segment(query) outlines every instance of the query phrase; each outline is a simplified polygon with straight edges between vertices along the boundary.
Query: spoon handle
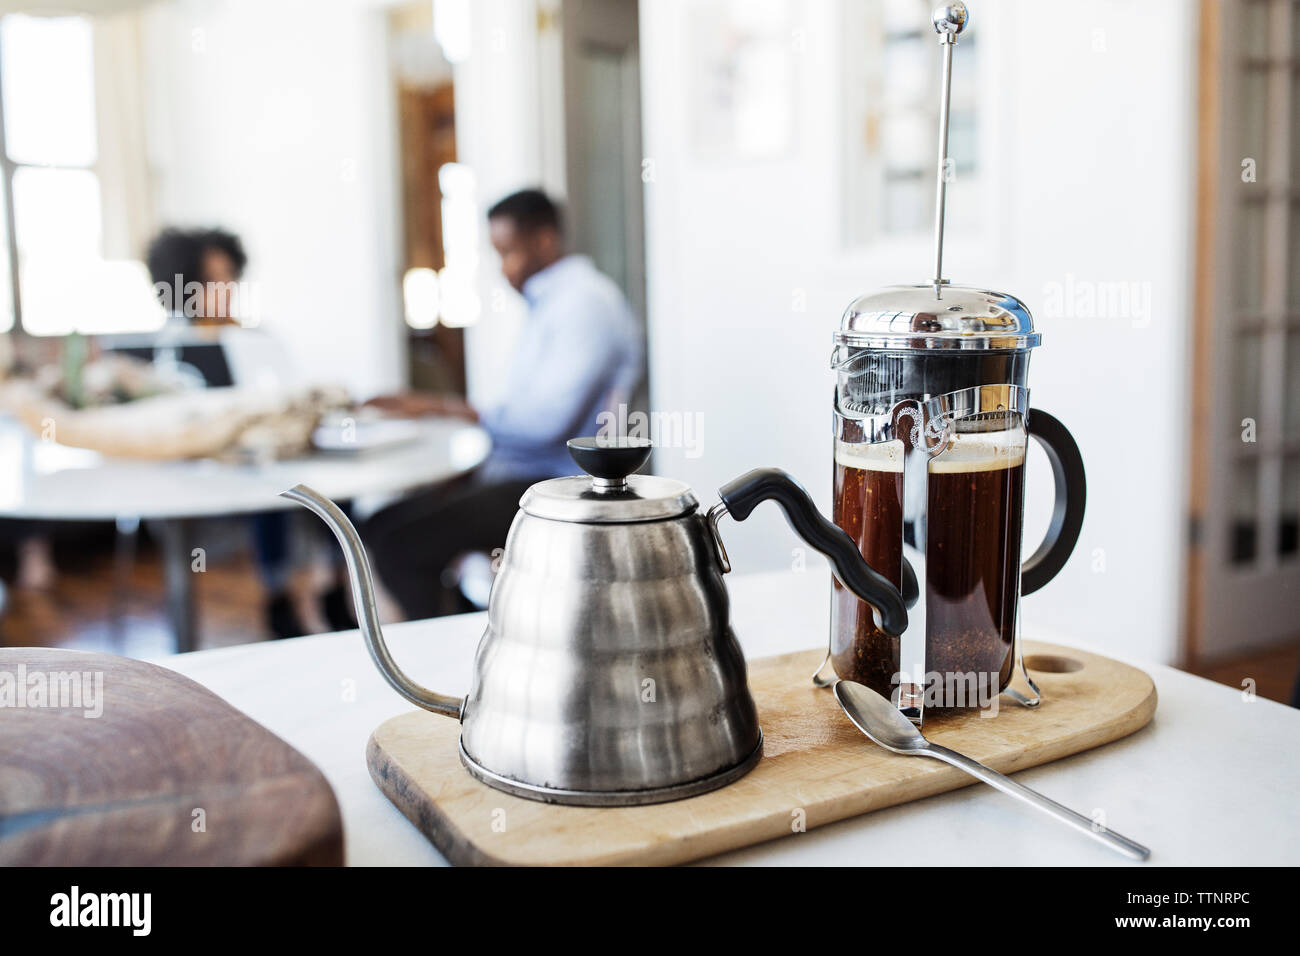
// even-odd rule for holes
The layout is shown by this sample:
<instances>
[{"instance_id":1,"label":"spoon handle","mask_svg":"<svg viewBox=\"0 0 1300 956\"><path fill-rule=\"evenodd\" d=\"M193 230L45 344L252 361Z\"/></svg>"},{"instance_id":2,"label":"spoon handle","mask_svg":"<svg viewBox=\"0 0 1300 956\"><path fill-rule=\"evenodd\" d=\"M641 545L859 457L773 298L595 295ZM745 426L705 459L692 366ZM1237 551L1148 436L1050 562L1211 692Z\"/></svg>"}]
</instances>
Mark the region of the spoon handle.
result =
<instances>
[{"instance_id":1,"label":"spoon handle","mask_svg":"<svg viewBox=\"0 0 1300 956\"><path fill-rule=\"evenodd\" d=\"M1148 858L1151 852L1148 848L1117 833L990 768L967 756L931 743L928 748L919 752L939 759L966 772L1010 796L1018 798L1127 856L1140 861Z\"/></svg>"}]
</instances>

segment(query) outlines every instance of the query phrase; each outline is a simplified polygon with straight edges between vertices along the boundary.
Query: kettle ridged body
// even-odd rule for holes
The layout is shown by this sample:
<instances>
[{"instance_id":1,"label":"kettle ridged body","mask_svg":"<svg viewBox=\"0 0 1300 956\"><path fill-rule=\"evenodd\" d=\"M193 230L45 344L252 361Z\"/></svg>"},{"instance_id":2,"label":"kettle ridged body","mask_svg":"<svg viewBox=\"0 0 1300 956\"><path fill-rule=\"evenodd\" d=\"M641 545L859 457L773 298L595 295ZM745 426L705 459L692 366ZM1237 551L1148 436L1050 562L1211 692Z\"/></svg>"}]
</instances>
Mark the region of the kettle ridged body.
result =
<instances>
[{"instance_id":1,"label":"kettle ridged body","mask_svg":"<svg viewBox=\"0 0 1300 956\"><path fill-rule=\"evenodd\" d=\"M560 791L612 792L672 790L741 769L758 756L761 738L756 708L748 690L744 656L729 625L729 603L711 532L696 511L671 519L624 524L572 522L536 517L521 509L513 524L489 603L488 626L477 654L472 686L464 708L462 743L471 771L482 768L525 786Z\"/></svg>"}]
</instances>

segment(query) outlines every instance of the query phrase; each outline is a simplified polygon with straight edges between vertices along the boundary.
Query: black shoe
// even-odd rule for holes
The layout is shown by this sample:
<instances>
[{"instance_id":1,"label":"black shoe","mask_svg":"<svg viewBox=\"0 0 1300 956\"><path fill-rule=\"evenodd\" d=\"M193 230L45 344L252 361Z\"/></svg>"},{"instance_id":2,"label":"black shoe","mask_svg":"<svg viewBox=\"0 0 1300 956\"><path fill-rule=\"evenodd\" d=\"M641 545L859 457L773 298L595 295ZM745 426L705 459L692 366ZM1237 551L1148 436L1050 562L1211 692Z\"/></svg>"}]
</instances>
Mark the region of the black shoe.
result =
<instances>
[{"instance_id":1,"label":"black shoe","mask_svg":"<svg viewBox=\"0 0 1300 956\"><path fill-rule=\"evenodd\" d=\"M267 602L265 614L266 624L274 639L285 639L304 635L307 631L298 617L288 596L282 592L274 595Z\"/></svg>"},{"instance_id":2,"label":"black shoe","mask_svg":"<svg viewBox=\"0 0 1300 956\"><path fill-rule=\"evenodd\" d=\"M357 623L352 614L345 589L341 585L337 585L323 596L323 611L332 631L350 630L357 627Z\"/></svg>"}]
</instances>

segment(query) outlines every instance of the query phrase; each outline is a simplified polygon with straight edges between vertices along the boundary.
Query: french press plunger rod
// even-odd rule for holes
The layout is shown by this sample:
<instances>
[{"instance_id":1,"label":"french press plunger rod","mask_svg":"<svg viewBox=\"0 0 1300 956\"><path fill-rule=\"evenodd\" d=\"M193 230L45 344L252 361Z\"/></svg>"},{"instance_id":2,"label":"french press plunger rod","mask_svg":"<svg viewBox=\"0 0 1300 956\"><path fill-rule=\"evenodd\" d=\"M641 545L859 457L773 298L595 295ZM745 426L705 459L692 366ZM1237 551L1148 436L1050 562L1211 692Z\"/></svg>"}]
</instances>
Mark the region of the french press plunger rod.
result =
<instances>
[{"instance_id":1,"label":"french press plunger rod","mask_svg":"<svg viewBox=\"0 0 1300 956\"><path fill-rule=\"evenodd\" d=\"M964 30L969 18L965 3L958 2L936 8L931 19L941 41L943 58L940 95L939 136L936 189L935 234L935 260L933 282L937 298L941 298L942 287L945 282L942 271L943 244L947 175L952 58L957 36Z\"/></svg>"},{"instance_id":2,"label":"french press plunger rod","mask_svg":"<svg viewBox=\"0 0 1300 956\"><path fill-rule=\"evenodd\" d=\"M936 8L931 18L942 47L942 74L940 94L939 141L936 175L935 250L933 282L936 299L941 299L945 282L942 271L946 187L948 179L948 141L953 51L959 34L966 28L969 16L965 3L957 2ZM898 686L900 710L919 726L923 718L923 703L927 653L927 631L925 623L926 577L928 569L922 565L918 575L920 594L915 625L902 635L900 641L900 659L901 675L911 675ZM948 434L946 427L942 436L931 436L934 440L909 443L904 453L904 516L914 527L918 542L925 542L928 524L928 461L943 450Z\"/></svg>"}]
</instances>

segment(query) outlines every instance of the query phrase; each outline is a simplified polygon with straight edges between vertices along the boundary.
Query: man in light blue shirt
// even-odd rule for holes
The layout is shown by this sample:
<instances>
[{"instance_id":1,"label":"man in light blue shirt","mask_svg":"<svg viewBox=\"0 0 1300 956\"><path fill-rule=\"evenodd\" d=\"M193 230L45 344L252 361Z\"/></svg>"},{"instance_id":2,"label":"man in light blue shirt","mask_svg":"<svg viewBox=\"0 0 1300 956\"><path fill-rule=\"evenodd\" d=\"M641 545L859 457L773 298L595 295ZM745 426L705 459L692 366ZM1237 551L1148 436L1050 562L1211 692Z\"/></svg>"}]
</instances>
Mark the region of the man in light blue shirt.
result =
<instances>
[{"instance_id":1,"label":"man in light blue shirt","mask_svg":"<svg viewBox=\"0 0 1300 956\"><path fill-rule=\"evenodd\" d=\"M642 374L643 348L640 328L619 288L583 255L564 255L560 218L555 206L542 192L527 190L507 197L488 210L490 237L508 282L526 299L530 312L512 358L501 403L479 414L479 421L493 438L493 452L483 471L492 479L567 475L576 471L565 445L569 438L596 433L598 415L630 400Z\"/></svg>"},{"instance_id":2,"label":"man in light blue shirt","mask_svg":"<svg viewBox=\"0 0 1300 956\"><path fill-rule=\"evenodd\" d=\"M565 445L569 438L597 433L599 414L629 402L642 376L644 349L640 327L619 288L583 255L565 255L561 218L555 204L539 190L527 190L507 196L488 211L489 233L508 283L526 299L529 313L511 359L498 405L480 410L459 399L434 396L404 397L373 402L396 411L456 415L480 422L493 440L492 454L467 482L415 496L374 515L365 531L381 580L411 619L466 609L445 586L446 570L460 554L502 548L520 497L529 485L541 479L578 473Z\"/></svg>"}]
</instances>

